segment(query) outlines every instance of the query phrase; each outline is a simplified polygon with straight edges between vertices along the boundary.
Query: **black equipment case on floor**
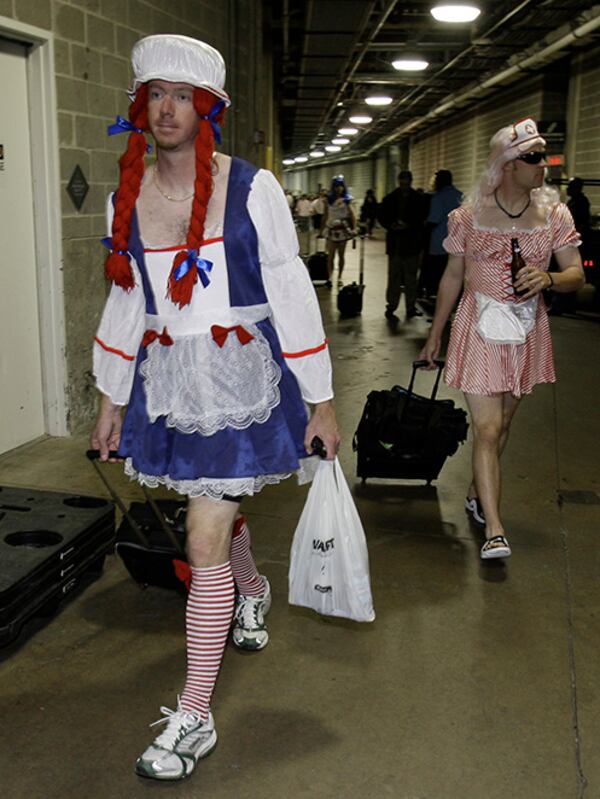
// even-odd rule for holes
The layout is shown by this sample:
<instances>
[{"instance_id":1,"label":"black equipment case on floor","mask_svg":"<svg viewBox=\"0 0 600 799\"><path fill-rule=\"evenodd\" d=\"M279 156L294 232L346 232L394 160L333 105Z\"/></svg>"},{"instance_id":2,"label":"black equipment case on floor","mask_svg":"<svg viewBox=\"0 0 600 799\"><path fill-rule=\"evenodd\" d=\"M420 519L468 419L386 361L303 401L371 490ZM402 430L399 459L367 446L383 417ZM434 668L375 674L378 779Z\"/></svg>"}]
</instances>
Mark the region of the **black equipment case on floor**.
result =
<instances>
[{"instance_id":1,"label":"black equipment case on floor","mask_svg":"<svg viewBox=\"0 0 600 799\"><path fill-rule=\"evenodd\" d=\"M341 316L347 318L353 317L361 314L363 305L364 281L364 258L365 238L364 234L360 234L359 267L359 283L354 282L343 287L339 292L337 298L337 304L338 310Z\"/></svg>"},{"instance_id":2,"label":"black equipment case on floor","mask_svg":"<svg viewBox=\"0 0 600 799\"><path fill-rule=\"evenodd\" d=\"M115 506L107 499L19 488L0 487L0 647L9 643L18 636L24 624L35 616L48 616L58 609L63 599L101 574L105 556L113 550L115 531Z\"/></svg>"},{"instance_id":3,"label":"black equipment case on floor","mask_svg":"<svg viewBox=\"0 0 600 799\"><path fill-rule=\"evenodd\" d=\"M155 500L145 487L141 486L147 502L133 502L128 509L106 477L106 465L98 465L98 450L88 450L87 455L124 516L117 531L114 548L134 580L144 587L153 585L186 593L187 561L185 550L185 518L186 502L175 500ZM117 457L117 453L111 452L111 457Z\"/></svg>"},{"instance_id":4,"label":"black equipment case on floor","mask_svg":"<svg viewBox=\"0 0 600 799\"><path fill-rule=\"evenodd\" d=\"M428 361L415 361L408 389L395 385L391 390L373 391L369 393L363 413L353 439L353 448L357 453L357 475L365 480L369 477L400 479L424 479L428 484L437 477L447 457L455 453L460 443L466 440L468 424L465 410L455 407L451 399L435 400L444 362L435 360L438 369L435 384L430 397L423 397L412 392L417 370L426 366Z\"/></svg>"}]
</instances>

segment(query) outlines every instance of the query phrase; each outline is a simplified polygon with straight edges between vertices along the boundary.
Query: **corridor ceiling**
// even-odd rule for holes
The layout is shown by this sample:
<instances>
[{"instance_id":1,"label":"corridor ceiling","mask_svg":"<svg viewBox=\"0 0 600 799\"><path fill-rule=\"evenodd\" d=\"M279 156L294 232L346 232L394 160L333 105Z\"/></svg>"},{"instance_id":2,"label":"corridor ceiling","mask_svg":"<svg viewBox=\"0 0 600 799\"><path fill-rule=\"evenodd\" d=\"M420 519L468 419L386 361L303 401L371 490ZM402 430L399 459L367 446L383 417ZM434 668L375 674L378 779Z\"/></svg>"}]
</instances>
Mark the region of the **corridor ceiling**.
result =
<instances>
[{"instance_id":1,"label":"corridor ceiling","mask_svg":"<svg viewBox=\"0 0 600 799\"><path fill-rule=\"evenodd\" d=\"M430 13L432 0L272 0L270 7L275 70L284 156L306 155L314 146L330 143L339 127L347 126L350 113L358 109L374 117L335 158L363 155L410 134L457 108L463 108L513 82L526 80L576 47L587 47L600 39L600 6L577 0L486 0L477 4L483 11L474 23L454 24L437 22ZM400 56L421 56L430 63L424 72L411 73L394 70L391 62ZM392 104L383 109L369 108L363 98L375 91L393 96Z\"/></svg>"}]
</instances>

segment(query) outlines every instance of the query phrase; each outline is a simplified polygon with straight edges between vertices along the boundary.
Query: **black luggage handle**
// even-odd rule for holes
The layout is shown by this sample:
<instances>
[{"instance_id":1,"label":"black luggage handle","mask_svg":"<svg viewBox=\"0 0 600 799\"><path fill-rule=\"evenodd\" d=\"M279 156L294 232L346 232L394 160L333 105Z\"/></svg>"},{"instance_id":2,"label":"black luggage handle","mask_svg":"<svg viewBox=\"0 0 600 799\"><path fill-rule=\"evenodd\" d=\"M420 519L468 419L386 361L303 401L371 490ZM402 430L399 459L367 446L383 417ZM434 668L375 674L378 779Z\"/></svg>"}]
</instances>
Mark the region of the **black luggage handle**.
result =
<instances>
[{"instance_id":1,"label":"black luggage handle","mask_svg":"<svg viewBox=\"0 0 600 799\"><path fill-rule=\"evenodd\" d=\"M86 451L86 457L90 460L116 504L126 518L135 534L143 545L148 548L150 547L150 542L106 477L103 471L98 465L98 461L100 457L100 450L91 449ZM143 485L140 485L150 506L161 527L176 550L185 559L186 555L184 550L147 488ZM109 451L109 458L115 458L119 457L117 451Z\"/></svg>"},{"instance_id":2,"label":"black luggage handle","mask_svg":"<svg viewBox=\"0 0 600 799\"><path fill-rule=\"evenodd\" d=\"M409 385L407 391L407 399L409 399L413 392L413 387L417 370L428 366L430 362L426 360L415 360L412 365L413 369ZM438 368L436 379L433 390L430 397L431 401L435 400L439 384L441 378L442 370L445 365L445 361L441 359L434 359L433 362Z\"/></svg>"}]
</instances>

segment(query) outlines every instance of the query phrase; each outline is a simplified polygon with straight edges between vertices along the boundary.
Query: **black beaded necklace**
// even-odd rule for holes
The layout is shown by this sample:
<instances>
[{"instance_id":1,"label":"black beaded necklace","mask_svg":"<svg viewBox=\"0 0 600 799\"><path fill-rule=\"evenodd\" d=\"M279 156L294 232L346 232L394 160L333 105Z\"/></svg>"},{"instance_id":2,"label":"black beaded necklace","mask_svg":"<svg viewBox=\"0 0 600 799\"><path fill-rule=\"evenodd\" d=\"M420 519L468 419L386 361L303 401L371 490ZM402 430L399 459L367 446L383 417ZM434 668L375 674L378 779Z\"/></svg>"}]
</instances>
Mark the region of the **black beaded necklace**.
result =
<instances>
[{"instance_id":1,"label":"black beaded necklace","mask_svg":"<svg viewBox=\"0 0 600 799\"><path fill-rule=\"evenodd\" d=\"M498 199L497 190L494 190L494 198L497 205L499 209L505 213L510 219L516 219L521 217L529 207L531 202L531 197L529 196L526 204L522 210L518 214L513 214L504 208Z\"/></svg>"}]
</instances>

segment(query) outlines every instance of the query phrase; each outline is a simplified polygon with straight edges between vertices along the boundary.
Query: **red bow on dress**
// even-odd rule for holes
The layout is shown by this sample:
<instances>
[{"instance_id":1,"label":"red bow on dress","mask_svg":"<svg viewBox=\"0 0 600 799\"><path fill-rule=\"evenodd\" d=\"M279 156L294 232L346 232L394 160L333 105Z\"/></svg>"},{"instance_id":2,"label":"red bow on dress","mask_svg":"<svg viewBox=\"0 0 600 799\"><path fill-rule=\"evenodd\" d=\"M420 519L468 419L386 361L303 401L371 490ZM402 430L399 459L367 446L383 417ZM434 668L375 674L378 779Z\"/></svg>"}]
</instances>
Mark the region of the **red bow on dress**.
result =
<instances>
[{"instance_id":1,"label":"red bow on dress","mask_svg":"<svg viewBox=\"0 0 600 799\"><path fill-rule=\"evenodd\" d=\"M173 344L173 340L168 333L165 325L163 329L162 333L152 329L146 330L142 340L142 346L145 348L158 339L161 345L170 346Z\"/></svg>"},{"instance_id":2,"label":"red bow on dress","mask_svg":"<svg viewBox=\"0 0 600 799\"><path fill-rule=\"evenodd\" d=\"M235 331L236 334L239 341L243 346L254 338L243 326L239 325L226 328L218 325L213 325L211 328L212 337L219 347L223 347L227 338L229 333Z\"/></svg>"}]
</instances>

